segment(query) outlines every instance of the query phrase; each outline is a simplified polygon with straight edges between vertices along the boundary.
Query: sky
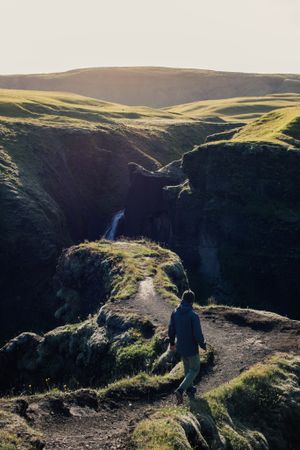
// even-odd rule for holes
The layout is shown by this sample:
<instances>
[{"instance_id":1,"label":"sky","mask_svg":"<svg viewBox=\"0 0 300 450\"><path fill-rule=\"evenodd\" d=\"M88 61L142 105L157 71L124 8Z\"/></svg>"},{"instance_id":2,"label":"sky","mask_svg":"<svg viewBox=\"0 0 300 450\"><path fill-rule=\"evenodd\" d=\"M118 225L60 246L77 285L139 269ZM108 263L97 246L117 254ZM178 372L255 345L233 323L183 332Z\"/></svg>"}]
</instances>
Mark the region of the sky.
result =
<instances>
[{"instance_id":1,"label":"sky","mask_svg":"<svg viewBox=\"0 0 300 450\"><path fill-rule=\"evenodd\" d=\"M57 72L84 67L119 66L152 66L183 67L247 72L286 73L300 73L300 0L0 0L0 15L1 19L0 34L0 74Z\"/></svg>"}]
</instances>

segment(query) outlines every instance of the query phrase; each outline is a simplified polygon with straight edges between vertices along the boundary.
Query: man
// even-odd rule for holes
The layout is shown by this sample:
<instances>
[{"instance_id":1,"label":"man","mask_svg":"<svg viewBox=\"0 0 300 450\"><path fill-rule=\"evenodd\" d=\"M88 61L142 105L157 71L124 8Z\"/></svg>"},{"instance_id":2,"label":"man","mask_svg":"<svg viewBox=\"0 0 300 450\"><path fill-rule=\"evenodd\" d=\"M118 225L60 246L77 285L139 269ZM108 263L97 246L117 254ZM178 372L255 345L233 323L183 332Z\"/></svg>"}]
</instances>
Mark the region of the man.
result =
<instances>
[{"instance_id":1,"label":"man","mask_svg":"<svg viewBox=\"0 0 300 450\"><path fill-rule=\"evenodd\" d=\"M195 396L196 388L192 385L199 372L200 368L199 346L206 351L206 343L202 332L199 315L193 310L193 304L195 297L194 293L190 290L183 293L180 305L172 312L169 325L168 333L170 345L170 350L174 352L177 351L181 357L184 367L185 378L175 392L178 406L183 403L183 394L186 392L191 399ZM177 337L177 342L175 346L175 337Z\"/></svg>"}]
</instances>

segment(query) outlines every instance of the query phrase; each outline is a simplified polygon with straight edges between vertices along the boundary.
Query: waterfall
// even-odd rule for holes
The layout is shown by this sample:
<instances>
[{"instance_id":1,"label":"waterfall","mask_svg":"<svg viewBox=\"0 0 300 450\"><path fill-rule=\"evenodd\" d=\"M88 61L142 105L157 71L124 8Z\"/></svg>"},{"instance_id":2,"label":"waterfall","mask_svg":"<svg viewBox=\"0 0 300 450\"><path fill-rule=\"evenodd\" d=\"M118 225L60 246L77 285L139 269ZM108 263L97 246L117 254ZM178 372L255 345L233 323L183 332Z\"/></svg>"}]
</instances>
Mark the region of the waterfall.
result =
<instances>
[{"instance_id":1,"label":"waterfall","mask_svg":"<svg viewBox=\"0 0 300 450\"><path fill-rule=\"evenodd\" d=\"M111 222L109 226L105 232L103 238L109 240L114 241L116 236L117 231L120 220L124 217L125 210L120 210L114 215Z\"/></svg>"}]
</instances>

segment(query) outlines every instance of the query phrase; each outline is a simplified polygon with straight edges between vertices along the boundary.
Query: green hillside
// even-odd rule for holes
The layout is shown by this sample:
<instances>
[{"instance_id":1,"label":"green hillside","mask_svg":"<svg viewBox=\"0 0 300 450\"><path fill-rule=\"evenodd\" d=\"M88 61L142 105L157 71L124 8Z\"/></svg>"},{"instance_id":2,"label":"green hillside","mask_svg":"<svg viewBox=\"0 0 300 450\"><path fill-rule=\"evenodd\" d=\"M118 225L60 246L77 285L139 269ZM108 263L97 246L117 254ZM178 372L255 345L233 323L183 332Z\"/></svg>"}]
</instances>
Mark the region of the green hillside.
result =
<instances>
[{"instance_id":1,"label":"green hillside","mask_svg":"<svg viewBox=\"0 0 300 450\"><path fill-rule=\"evenodd\" d=\"M165 108L166 112L182 114L186 117L203 119L216 116L228 121L237 121L248 122L259 117L263 114L267 113L276 109L298 106L300 107L300 94L288 94L277 94L261 97L245 97L213 100L209 100L182 104L169 108Z\"/></svg>"},{"instance_id":2,"label":"green hillside","mask_svg":"<svg viewBox=\"0 0 300 450\"><path fill-rule=\"evenodd\" d=\"M275 143L281 143L287 145L291 145L300 148L300 106L296 106L298 107L286 108L268 113L264 115L260 118L242 128L233 138L234 141L267 141Z\"/></svg>"},{"instance_id":3,"label":"green hillside","mask_svg":"<svg viewBox=\"0 0 300 450\"><path fill-rule=\"evenodd\" d=\"M107 123L112 123L116 120L125 119L136 120L171 120L177 118L176 114L170 113L167 111L142 107L132 107L124 105L106 102L74 94L55 92L50 92L0 89L0 116L6 120L13 122L18 121L34 123L40 122L44 124L56 126L61 125L67 126L94 127L96 123L102 122Z\"/></svg>"}]
</instances>

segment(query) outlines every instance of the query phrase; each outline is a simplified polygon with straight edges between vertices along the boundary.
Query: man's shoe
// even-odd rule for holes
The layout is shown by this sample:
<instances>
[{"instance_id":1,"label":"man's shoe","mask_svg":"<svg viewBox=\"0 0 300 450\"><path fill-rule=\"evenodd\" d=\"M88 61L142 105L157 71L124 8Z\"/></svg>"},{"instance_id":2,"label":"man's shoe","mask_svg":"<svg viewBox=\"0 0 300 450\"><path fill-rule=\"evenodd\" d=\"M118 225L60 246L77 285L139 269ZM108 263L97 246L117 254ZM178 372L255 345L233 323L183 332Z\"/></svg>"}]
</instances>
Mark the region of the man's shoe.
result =
<instances>
[{"instance_id":1,"label":"man's shoe","mask_svg":"<svg viewBox=\"0 0 300 450\"><path fill-rule=\"evenodd\" d=\"M186 392L188 396L190 399L194 399L195 397L196 392L196 388L193 386L189 388L188 388Z\"/></svg>"},{"instance_id":2,"label":"man's shoe","mask_svg":"<svg viewBox=\"0 0 300 450\"><path fill-rule=\"evenodd\" d=\"M182 405L183 403L183 391L181 389L177 389L175 392L176 399L177 405Z\"/></svg>"}]
</instances>

